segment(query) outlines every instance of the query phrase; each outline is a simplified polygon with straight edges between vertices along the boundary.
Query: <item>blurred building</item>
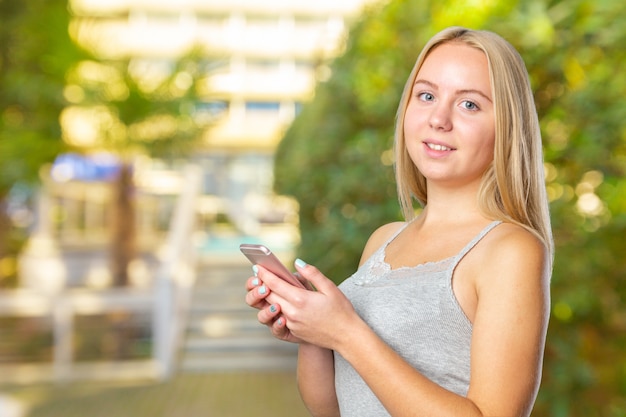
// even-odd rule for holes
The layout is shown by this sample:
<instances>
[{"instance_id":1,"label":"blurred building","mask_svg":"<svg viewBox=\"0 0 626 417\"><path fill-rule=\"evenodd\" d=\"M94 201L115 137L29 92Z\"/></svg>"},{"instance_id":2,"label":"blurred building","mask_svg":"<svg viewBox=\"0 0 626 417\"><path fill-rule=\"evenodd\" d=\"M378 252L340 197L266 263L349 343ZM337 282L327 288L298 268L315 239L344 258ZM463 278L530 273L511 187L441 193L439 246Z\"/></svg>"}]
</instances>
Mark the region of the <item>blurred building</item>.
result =
<instances>
[{"instance_id":1,"label":"blurred building","mask_svg":"<svg viewBox=\"0 0 626 417\"><path fill-rule=\"evenodd\" d=\"M192 249L199 247L203 256L244 260L235 249L244 237L261 238L285 261L297 240L297 205L289 198L272 194L274 151L304 102L312 99L316 82L329 76L328 61L340 54L349 24L367 0L69 0L73 16L70 30L79 42L104 60L128 59L157 78L170 70L177 59L198 44L206 54L202 67L207 69L206 99L198 105L218 123L205 134L203 145L194 159L203 169L203 195L197 198L198 169L185 170L143 157L135 160L138 245L141 253L129 268L131 288L106 291L112 281L109 256L99 249L110 243L114 195L111 178L117 174L119 159L96 149L99 132L89 129L89 117L78 114L65 126L74 132L68 142L94 151L87 155L62 154L43 176L44 186L38 197L34 231L18 261L22 287L18 292L0 294L0 318L10 318L3 358L0 375L9 381L69 380L75 378L163 378L171 373L186 330L183 367L196 371L219 362L219 369L236 361L237 367L253 364L274 367L288 359L284 350L276 349L277 359L267 356L272 347L256 335L249 337L239 298L231 266L220 272L200 264L196 277L196 254ZM96 74L111 91L116 89L107 74ZM67 86L65 98L81 95ZM205 220L200 232L193 221L199 217Z\"/></svg>"},{"instance_id":2,"label":"blurred building","mask_svg":"<svg viewBox=\"0 0 626 417\"><path fill-rule=\"evenodd\" d=\"M155 65L165 65L193 45L202 45L211 68L209 91L211 98L203 104L210 113L219 118L219 124L208 132L204 141L204 149L198 159L205 171L204 193L217 198L212 203L213 207L223 206L222 210L245 230L250 219L277 216L268 206L276 207L276 201L267 200L272 195L274 150L304 102L312 98L316 81L329 76L328 61L341 53L351 18L355 18L368 0L136 0L71 0L71 6L81 27L81 41L106 58L135 57L150 61Z\"/></svg>"}]
</instances>

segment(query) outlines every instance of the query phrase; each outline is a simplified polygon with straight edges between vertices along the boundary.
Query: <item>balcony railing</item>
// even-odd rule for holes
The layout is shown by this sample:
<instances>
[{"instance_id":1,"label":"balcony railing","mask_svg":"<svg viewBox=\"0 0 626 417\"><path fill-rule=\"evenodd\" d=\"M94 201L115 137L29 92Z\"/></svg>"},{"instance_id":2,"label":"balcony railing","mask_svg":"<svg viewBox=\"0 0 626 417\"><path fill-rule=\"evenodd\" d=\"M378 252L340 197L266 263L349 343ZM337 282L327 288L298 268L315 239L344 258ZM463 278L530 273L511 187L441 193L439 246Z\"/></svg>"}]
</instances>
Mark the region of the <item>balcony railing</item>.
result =
<instances>
[{"instance_id":1,"label":"balcony railing","mask_svg":"<svg viewBox=\"0 0 626 417\"><path fill-rule=\"evenodd\" d=\"M0 381L6 383L30 383L40 381L63 381L81 379L169 378L176 369L176 355L184 331L191 291L195 278L195 253L192 236L194 230L202 172L196 167L188 167L180 181L181 190L171 211L169 226L153 267L150 283L142 286L123 288L89 288L76 285L68 286L66 281L56 282L31 280L28 287L0 292ZM64 265L57 251L52 250L31 252L27 250L19 261L32 267L27 271L35 271L38 266L40 277L54 279L54 274L63 273ZM38 248L55 246L61 237L68 239L64 232L73 231L74 238L81 229L66 227L56 230L56 237L42 232L33 238L38 240ZM94 216L87 222L96 229L100 221L98 216ZM54 210L59 200L50 199L48 208ZM84 213L84 208L76 212Z\"/></svg>"}]
</instances>

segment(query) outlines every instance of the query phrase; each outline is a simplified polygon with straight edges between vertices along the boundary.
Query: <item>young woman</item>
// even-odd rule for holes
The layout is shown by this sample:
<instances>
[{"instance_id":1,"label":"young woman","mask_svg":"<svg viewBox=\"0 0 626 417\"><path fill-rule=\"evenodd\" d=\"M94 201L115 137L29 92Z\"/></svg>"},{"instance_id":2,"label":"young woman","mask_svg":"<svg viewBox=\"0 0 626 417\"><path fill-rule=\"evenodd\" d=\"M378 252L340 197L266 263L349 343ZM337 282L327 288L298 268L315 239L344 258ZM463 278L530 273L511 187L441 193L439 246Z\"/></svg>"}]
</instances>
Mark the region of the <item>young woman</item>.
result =
<instances>
[{"instance_id":1,"label":"young woman","mask_svg":"<svg viewBox=\"0 0 626 417\"><path fill-rule=\"evenodd\" d=\"M453 27L436 34L423 49L408 80L398 110L395 140L397 186L406 222L391 223L378 228L367 241L358 271L337 287L316 268L297 259L296 271L317 288L316 293L291 286L264 268L255 265L255 276L248 279L246 302L259 310L258 317L278 339L299 343L298 382L303 400L313 416L529 416L539 387L549 311L549 286L553 248L544 180L540 131L528 76L522 59L512 46L494 33ZM425 208L415 217L413 197Z\"/></svg>"}]
</instances>

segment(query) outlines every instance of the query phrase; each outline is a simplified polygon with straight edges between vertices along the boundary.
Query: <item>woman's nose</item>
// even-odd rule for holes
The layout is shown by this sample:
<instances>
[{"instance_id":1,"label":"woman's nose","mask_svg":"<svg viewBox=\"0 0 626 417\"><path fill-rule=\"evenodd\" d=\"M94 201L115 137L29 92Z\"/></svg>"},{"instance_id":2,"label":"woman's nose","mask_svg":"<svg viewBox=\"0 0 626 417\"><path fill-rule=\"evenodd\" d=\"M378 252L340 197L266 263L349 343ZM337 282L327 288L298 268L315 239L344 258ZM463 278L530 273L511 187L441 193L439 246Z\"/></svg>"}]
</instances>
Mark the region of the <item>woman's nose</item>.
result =
<instances>
[{"instance_id":1,"label":"woman's nose","mask_svg":"<svg viewBox=\"0 0 626 417\"><path fill-rule=\"evenodd\" d=\"M440 103L432 108L429 120L430 127L434 129L438 130L449 131L452 127L451 114L450 110L448 106L442 103Z\"/></svg>"}]
</instances>

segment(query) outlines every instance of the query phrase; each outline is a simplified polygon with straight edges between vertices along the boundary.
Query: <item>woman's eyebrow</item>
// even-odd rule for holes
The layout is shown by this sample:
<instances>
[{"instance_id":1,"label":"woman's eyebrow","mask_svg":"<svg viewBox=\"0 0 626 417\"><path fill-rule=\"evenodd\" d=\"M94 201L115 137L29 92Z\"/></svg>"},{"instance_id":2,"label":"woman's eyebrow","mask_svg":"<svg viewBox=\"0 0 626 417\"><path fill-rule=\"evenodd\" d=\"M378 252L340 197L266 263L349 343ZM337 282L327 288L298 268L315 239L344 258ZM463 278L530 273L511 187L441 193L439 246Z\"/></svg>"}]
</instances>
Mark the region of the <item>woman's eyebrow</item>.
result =
<instances>
[{"instance_id":1,"label":"woman's eyebrow","mask_svg":"<svg viewBox=\"0 0 626 417\"><path fill-rule=\"evenodd\" d=\"M490 102L492 102L492 99L486 94L479 90L475 89L461 89L463 90L458 90L455 92L457 95L468 94L477 94L483 97ZM420 84L424 84L434 89L438 89L438 86L436 84L424 79L417 79L414 84L415 85Z\"/></svg>"},{"instance_id":2,"label":"woman's eyebrow","mask_svg":"<svg viewBox=\"0 0 626 417\"><path fill-rule=\"evenodd\" d=\"M437 85L429 81L421 79L416 79L414 85L419 84L425 84L433 88L437 88Z\"/></svg>"},{"instance_id":3,"label":"woman's eyebrow","mask_svg":"<svg viewBox=\"0 0 626 417\"><path fill-rule=\"evenodd\" d=\"M476 89L465 89L461 90L457 90L456 93L460 95L465 94L477 94L481 96L490 102L492 102L491 98L481 91Z\"/></svg>"}]
</instances>

